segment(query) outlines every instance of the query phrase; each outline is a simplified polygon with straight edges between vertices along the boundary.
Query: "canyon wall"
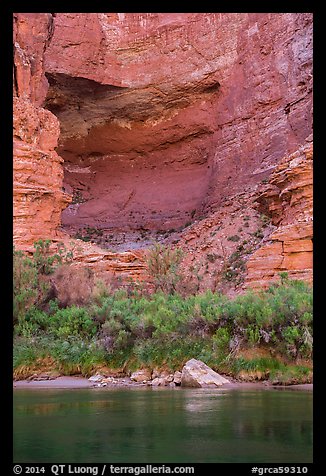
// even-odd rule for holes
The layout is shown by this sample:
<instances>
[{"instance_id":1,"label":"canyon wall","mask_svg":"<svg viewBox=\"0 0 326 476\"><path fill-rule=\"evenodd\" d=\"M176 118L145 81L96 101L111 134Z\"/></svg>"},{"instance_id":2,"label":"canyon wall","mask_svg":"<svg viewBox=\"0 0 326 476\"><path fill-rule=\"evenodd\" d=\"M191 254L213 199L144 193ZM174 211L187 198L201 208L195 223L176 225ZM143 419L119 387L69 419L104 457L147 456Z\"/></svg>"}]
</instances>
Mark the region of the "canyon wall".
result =
<instances>
[{"instance_id":1,"label":"canyon wall","mask_svg":"<svg viewBox=\"0 0 326 476\"><path fill-rule=\"evenodd\" d=\"M259 195L256 200L258 210L270 217L276 229L269 235L267 243L262 243L260 248L251 256L247 264L248 275L246 284L251 287L263 287L269 282L275 280L280 272L287 272L291 279L301 279L312 283L313 253L313 224L312 220L313 214L313 153L312 144L309 142L294 153L284 159L274 171L270 178L269 183Z\"/></svg>"},{"instance_id":2,"label":"canyon wall","mask_svg":"<svg viewBox=\"0 0 326 476\"><path fill-rule=\"evenodd\" d=\"M63 169L63 160L55 150L60 132L58 119L49 111L42 107L46 96L48 87L44 72L44 65L43 61L45 48L50 42L53 31L53 20L50 14L14 14L14 79L13 122L14 126L13 139L14 167L14 240L16 247L24 247L41 237L57 238L63 235L58 230L61 223L61 212L72 199L62 191Z\"/></svg>"},{"instance_id":3,"label":"canyon wall","mask_svg":"<svg viewBox=\"0 0 326 476\"><path fill-rule=\"evenodd\" d=\"M53 243L52 248L55 252L57 243L62 243L74 253L74 266L86 266L94 270L99 277L112 282L112 278L141 280L144 270L142 255L136 252L112 253L94 246L70 238L61 228L62 212L72 200L72 196L63 191L63 159L56 151L60 130L59 122L56 116L43 107L48 89L48 82L45 76L44 61L44 53L50 42L54 31L54 16L50 14L25 14L15 13L13 20L14 43L13 102L14 124L13 139L14 166L13 171L14 221L13 234L14 244L17 249L33 252L33 243L38 240L50 239Z\"/></svg>"},{"instance_id":4,"label":"canyon wall","mask_svg":"<svg viewBox=\"0 0 326 476\"><path fill-rule=\"evenodd\" d=\"M95 268L101 263L114 261L116 270L121 269L139 279L143 271L140 248L146 248L153 237L172 236L174 242L192 250L194 264L201 262L207 243L199 244L204 235L199 230L209 230L216 218L221 228L209 246L212 252L222 244L218 240L224 224L231 233L235 233L223 210L228 210L227 200L240 203L238 210L252 207L253 222L258 220L265 185L271 180L274 194L265 212L273 216L271 226L266 228L259 244L256 240L248 262L248 285L259 286L279 269L292 271L305 279L312 279L311 259L299 254L305 239L311 240L311 230L304 232L306 221L298 217L295 200L284 200L297 186L297 176L291 155L303 145L312 132L312 13L155 14L105 13L89 14L59 13L55 14L16 14L14 18L14 103L15 107L14 158L14 241L20 247L25 248L38 238L62 239L68 242L68 236L80 236L85 227L104 238L100 247L80 242L80 263L84 252ZM233 248L224 245L220 267L209 261L209 276L220 272ZM311 190L300 196L300 208L312 219ZM265 273L263 263L274 256L282 256L282 265L273 265L274 273ZM107 251L116 236L123 236L123 254ZM291 230L288 238L277 238L277 228ZM311 167L299 165L306 169L306 179L312 183ZM201 280L209 287L216 287L216 279ZM121 260L134 265L120 267ZM274 209L283 216L276 220ZM228 242L225 229L222 242ZM292 220L286 218L290 207ZM106 264L101 271L111 268Z\"/></svg>"}]
</instances>

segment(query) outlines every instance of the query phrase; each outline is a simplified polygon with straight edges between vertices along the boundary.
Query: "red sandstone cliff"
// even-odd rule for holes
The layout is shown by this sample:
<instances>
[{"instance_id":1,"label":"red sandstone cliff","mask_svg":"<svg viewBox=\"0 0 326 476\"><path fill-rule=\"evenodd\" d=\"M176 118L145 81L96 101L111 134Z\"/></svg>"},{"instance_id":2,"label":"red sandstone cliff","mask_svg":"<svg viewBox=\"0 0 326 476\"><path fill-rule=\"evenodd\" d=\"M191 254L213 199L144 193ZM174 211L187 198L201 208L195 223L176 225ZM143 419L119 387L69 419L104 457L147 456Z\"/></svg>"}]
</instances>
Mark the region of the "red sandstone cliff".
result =
<instances>
[{"instance_id":1,"label":"red sandstone cliff","mask_svg":"<svg viewBox=\"0 0 326 476\"><path fill-rule=\"evenodd\" d=\"M13 172L14 184L14 243L16 248L33 252L33 243L39 239L49 239L62 242L74 251L75 265L85 265L96 270L99 276L117 274L126 277L130 276L139 280L144 267L139 260L139 253L121 253L113 254L93 246L71 240L67 234L61 231L62 212L73 197L63 191L63 159L55 151L60 133L60 128L58 118L48 110L43 108L48 89L44 66L44 54L54 32L53 16L49 14L18 14L14 14L14 77L13 85L14 127L13 138L14 168Z\"/></svg>"},{"instance_id":2,"label":"red sandstone cliff","mask_svg":"<svg viewBox=\"0 0 326 476\"><path fill-rule=\"evenodd\" d=\"M14 238L18 246L25 247L38 238L62 239L61 224L70 234L79 236L86 227L90 227L104 237L97 242L109 248L117 235L127 241L120 249L133 250L148 245L149 239L178 229L175 239L189 252L185 265L201 267L203 286L216 287L222 272L233 266L228 260L240 245L227 238L237 235L250 244L245 262L249 272L247 283L258 285L276 274L276 270L292 270L295 276L311 279L311 254L299 255L303 242L295 237L304 235L311 239L311 231L303 232L307 223L297 215L294 200L284 201L284 196L300 196L300 208L311 218L311 194L298 192L298 175L302 176L302 167L294 167L283 157L288 157L304 144L312 129L312 14L277 14L88 14L60 13L56 14L16 14L14 20L14 85L15 103L14 162ZM262 181L268 181L271 172L274 194L267 212L272 215L272 224L264 229L261 239L247 235L257 229L260 212L255 205ZM103 272L109 269L108 263L114 261L116 270L120 269L121 256L81 242L80 260L87 247L87 262L106 263ZM139 278L142 269L138 250L122 255L122 261L135 263L123 269ZM289 231L291 238L275 238L279 226ZM252 219L248 228L239 223L246 215L246 207ZM306 181L313 181L308 164L304 165ZM262 271L267 255L271 264L269 272ZM281 175L273 172L280 162L283 166ZM282 218L276 223L274 206ZM207 254L221 256L205 261ZM286 243L286 249L279 250L280 243ZM214 234L209 244L207 234Z\"/></svg>"},{"instance_id":3,"label":"red sandstone cliff","mask_svg":"<svg viewBox=\"0 0 326 476\"><path fill-rule=\"evenodd\" d=\"M288 272L290 278L302 279L312 283L313 251L313 185L312 181L313 171L313 155L312 144L308 143L300 148L296 152L285 158L272 174L268 185L257 198L258 209L270 216L276 229L271 234L268 239L250 258L247 265L248 271L247 284L252 287L262 287L268 282L273 280L277 277L279 272Z\"/></svg>"},{"instance_id":4,"label":"red sandstone cliff","mask_svg":"<svg viewBox=\"0 0 326 476\"><path fill-rule=\"evenodd\" d=\"M47 93L47 82L44 75L44 51L50 40L53 32L53 20L51 14L14 14L14 101L13 105L14 119L14 136L13 140L14 160L14 241L16 246L23 247L41 237L58 238L58 229L61 223L61 212L71 200L69 196L62 192L63 168L63 159L56 153L55 149L60 132L58 119L49 111L42 107Z\"/></svg>"}]
</instances>

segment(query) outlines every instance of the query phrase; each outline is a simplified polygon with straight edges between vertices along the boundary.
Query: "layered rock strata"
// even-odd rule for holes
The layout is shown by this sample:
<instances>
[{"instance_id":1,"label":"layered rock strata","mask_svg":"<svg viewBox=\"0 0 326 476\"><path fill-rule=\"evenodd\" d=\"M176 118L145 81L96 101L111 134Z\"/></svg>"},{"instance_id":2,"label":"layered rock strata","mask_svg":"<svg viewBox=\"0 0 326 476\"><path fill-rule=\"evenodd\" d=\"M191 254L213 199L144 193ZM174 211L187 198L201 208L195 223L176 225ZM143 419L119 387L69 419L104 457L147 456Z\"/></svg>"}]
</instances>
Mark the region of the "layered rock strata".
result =
<instances>
[{"instance_id":1,"label":"layered rock strata","mask_svg":"<svg viewBox=\"0 0 326 476\"><path fill-rule=\"evenodd\" d=\"M141 280L144 268L140 253L113 253L78 240L72 240L61 229L62 212L72 200L72 196L63 191L63 159L56 151L60 130L59 122L56 116L43 107L48 89L48 84L44 72L44 53L50 42L54 31L53 16L49 14L24 14L16 13L14 17L14 111L14 135L13 139L14 167L13 173L14 183L14 243L17 249L33 252L33 243L40 239L50 239L55 243L62 242L68 251L73 250L74 266L86 266L94 270L97 275L107 281L128 279ZM53 245L53 252L57 248Z\"/></svg>"},{"instance_id":2,"label":"layered rock strata","mask_svg":"<svg viewBox=\"0 0 326 476\"><path fill-rule=\"evenodd\" d=\"M243 220L248 206L253 229L262 211L255 208L253 197L284 157L290 157L305 141L312 131L312 15L308 13L256 14L138 14L96 13L18 14L14 15L14 238L17 248L28 249L39 238L71 242L64 230L72 236L80 236L80 230L89 227L106 237L100 244L113 250L111 237L128 236L118 254L77 240L79 250L75 259L77 266L85 263L104 274L109 271L138 279L145 275L142 254L137 248L146 248L151 241L143 239L147 232L152 240L161 233L178 233L175 240L192 247L196 260L201 259L201 230L220 222L228 201L236 218L238 202ZM303 214L308 186L297 188L297 179L304 174L303 166L293 166L291 160L282 162L285 168L272 178L272 189L258 200L272 219L262 238L265 251L257 251L248 262L248 283L258 287L280 270L290 271L292 275L311 280L311 226ZM228 238L239 235L244 242L236 219L224 238L228 246L220 246L212 240L208 266L220 258L222 271L236 248ZM217 279L213 278L205 285L215 288ZM263 271L263 262L268 262L272 272ZM260 244L255 241L252 250Z\"/></svg>"},{"instance_id":3,"label":"layered rock strata","mask_svg":"<svg viewBox=\"0 0 326 476\"><path fill-rule=\"evenodd\" d=\"M17 247L23 247L41 237L56 238L63 238L58 229L61 224L61 212L72 199L62 191L63 169L63 159L57 154L55 150L60 132L58 119L49 111L42 107L47 93L47 82L44 75L44 51L51 38L53 31L53 17L49 14L14 14L14 101L13 105L14 121L14 133L13 142L14 164L14 241Z\"/></svg>"},{"instance_id":4,"label":"layered rock strata","mask_svg":"<svg viewBox=\"0 0 326 476\"><path fill-rule=\"evenodd\" d=\"M270 217L272 222L276 226L276 230L270 234L267 241L252 255L247 264L247 275L246 284L251 287L263 287L268 283L278 278L280 272L287 272L291 279L302 279L311 283L313 278L313 151L312 144L308 142L294 153L284 159L275 170L271 176L268 185L256 199L258 210Z\"/></svg>"},{"instance_id":5,"label":"layered rock strata","mask_svg":"<svg viewBox=\"0 0 326 476\"><path fill-rule=\"evenodd\" d=\"M233 195L267 177L277 162L298 147L311 132L312 85L311 68L312 15L306 14L56 14L53 38L46 52L46 74L50 84L46 105L60 119L61 131L58 150L64 161L66 190L73 195L73 203L63 212L63 223L71 232L86 225L112 230L135 229L166 231L182 227L188 222L219 207L223 197Z\"/></svg>"}]
</instances>

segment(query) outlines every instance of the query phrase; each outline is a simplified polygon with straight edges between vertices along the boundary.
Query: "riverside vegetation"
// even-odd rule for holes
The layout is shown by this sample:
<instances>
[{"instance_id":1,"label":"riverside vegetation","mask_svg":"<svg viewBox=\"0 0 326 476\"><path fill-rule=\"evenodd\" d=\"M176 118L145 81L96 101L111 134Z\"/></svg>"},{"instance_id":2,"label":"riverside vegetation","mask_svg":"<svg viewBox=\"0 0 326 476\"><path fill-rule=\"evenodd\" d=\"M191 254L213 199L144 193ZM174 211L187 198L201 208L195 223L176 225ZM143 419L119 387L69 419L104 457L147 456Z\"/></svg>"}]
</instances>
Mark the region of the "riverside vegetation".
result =
<instances>
[{"instance_id":1,"label":"riverside vegetation","mask_svg":"<svg viewBox=\"0 0 326 476\"><path fill-rule=\"evenodd\" d=\"M279 282L272 284L265 290L246 292L233 298L209 291L199 294L178 293L178 283L183 280L180 268L181 252L157 245L149 252L147 265L154 286L151 292L136 285L113 290L99 281L95 282L90 294L83 300L59 300L53 290L54 271L69 269L72 256L63 246L58 248L58 253L50 253L50 241L39 241L35 243L35 254L30 258L19 251L14 251L14 378L19 379L26 378L41 370L55 369L62 374L89 376L104 367L126 374L139 368L161 368L177 370L191 357L201 360L218 372L245 380L268 380L274 383L286 384L312 382L312 350L313 346L312 315L313 300L311 287L303 281L289 279L286 273L281 273Z\"/></svg>"}]
</instances>

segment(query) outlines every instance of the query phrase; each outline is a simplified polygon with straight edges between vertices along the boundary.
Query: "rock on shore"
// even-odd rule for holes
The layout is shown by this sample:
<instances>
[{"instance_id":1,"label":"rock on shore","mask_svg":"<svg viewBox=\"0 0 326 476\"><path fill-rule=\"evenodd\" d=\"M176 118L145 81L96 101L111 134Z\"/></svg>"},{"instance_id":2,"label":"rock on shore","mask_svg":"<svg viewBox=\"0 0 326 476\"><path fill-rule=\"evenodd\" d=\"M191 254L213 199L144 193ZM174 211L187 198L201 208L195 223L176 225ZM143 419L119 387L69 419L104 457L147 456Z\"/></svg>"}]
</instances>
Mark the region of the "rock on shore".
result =
<instances>
[{"instance_id":1,"label":"rock on shore","mask_svg":"<svg viewBox=\"0 0 326 476\"><path fill-rule=\"evenodd\" d=\"M195 359L191 359L187 361L182 370L181 381L181 387L194 387L196 388L220 386L224 384L231 383L227 379L221 376L201 361Z\"/></svg>"},{"instance_id":2,"label":"rock on shore","mask_svg":"<svg viewBox=\"0 0 326 476\"><path fill-rule=\"evenodd\" d=\"M214 371L203 362L195 359L189 359L183 367L182 372L178 371L171 373L166 370L155 369L152 371L149 369L141 369L134 372L129 377L123 378L106 377L98 373L88 379L94 386L99 387L116 384L135 385L144 385L156 387L159 386L168 386L173 387L178 386L196 388L217 387L231 382Z\"/></svg>"}]
</instances>

